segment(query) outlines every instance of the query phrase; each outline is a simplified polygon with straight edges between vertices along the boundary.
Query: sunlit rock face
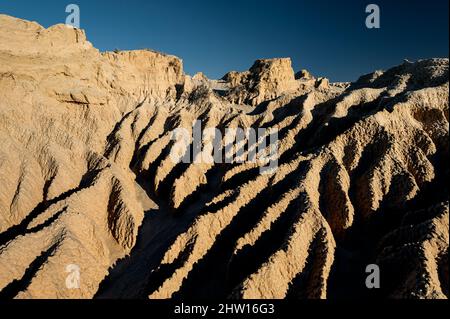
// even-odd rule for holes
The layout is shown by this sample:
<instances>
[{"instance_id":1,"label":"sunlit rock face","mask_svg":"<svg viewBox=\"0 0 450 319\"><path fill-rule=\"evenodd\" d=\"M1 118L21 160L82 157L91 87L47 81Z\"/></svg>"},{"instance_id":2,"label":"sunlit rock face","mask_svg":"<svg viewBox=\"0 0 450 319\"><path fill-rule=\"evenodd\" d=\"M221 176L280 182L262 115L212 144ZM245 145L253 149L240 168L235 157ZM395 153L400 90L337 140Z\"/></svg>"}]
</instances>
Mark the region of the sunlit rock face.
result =
<instances>
[{"instance_id":1,"label":"sunlit rock face","mask_svg":"<svg viewBox=\"0 0 450 319\"><path fill-rule=\"evenodd\" d=\"M449 213L448 206L449 152L448 59L421 60L363 76L355 83L331 83L304 70L295 74L289 58L257 60L247 72L230 72L220 80L210 80L200 73L192 77L184 74L181 59L149 50L100 53L87 41L83 31L59 25L46 29L37 24L0 14L0 298L164 298L337 298L341 297L418 298L448 298L448 255ZM272 174L261 174L257 163L176 163L170 156L173 132L177 128L191 129L197 119L206 128L264 128L278 131L278 167ZM365 269L370 264L377 264L383 276L381 289L367 290ZM227 147L223 139L219 147Z\"/></svg>"}]
</instances>

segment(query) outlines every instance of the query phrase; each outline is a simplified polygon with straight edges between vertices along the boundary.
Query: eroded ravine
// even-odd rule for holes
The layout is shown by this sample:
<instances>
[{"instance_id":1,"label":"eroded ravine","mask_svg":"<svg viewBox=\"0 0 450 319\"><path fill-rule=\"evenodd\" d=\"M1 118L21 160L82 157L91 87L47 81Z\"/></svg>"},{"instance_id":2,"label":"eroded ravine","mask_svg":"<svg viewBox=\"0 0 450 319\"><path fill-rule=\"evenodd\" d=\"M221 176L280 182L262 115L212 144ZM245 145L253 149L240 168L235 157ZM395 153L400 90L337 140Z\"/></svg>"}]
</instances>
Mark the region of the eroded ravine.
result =
<instances>
[{"instance_id":1,"label":"eroded ravine","mask_svg":"<svg viewBox=\"0 0 450 319\"><path fill-rule=\"evenodd\" d=\"M258 60L248 72L231 72L217 82L201 75L185 76L180 59L148 50L100 53L85 39L83 31L57 26L47 29L0 14L0 142L0 295L6 298L388 298L448 298L448 152L448 58L407 62L384 72L376 72L353 83L330 83L325 79L294 75L289 59ZM192 134L194 121L200 121L201 129L216 128L223 134L229 128L277 129L278 135L278 169L271 174L262 174L257 163L176 163L171 157L174 130L181 127ZM377 264L383 273L382 289L369 291L365 285L366 265ZM80 270L80 289L67 289L67 265L76 265ZM250 153L250 148L241 145L231 149L224 137L219 144L228 157L239 152ZM32 43L26 49L10 36ZM190 148L199 147L205 156L205 149L192 141ZM49 41L60 50L48 51Z\"/></svg>"}]
</instances>

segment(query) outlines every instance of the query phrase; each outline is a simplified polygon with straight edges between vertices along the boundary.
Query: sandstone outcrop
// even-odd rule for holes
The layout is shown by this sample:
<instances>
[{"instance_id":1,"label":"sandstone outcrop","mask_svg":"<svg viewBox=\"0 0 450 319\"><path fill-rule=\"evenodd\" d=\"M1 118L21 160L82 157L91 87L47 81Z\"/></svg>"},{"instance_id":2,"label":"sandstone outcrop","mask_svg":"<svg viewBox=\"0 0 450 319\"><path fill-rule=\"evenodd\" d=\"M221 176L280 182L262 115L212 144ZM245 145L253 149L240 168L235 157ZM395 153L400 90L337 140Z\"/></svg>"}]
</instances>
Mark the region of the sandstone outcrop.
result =
<instances>
[{"instance_id":1,"label":"sandstone outcrop","mask_svg":"<svg viewBox=\"0 0 450 319\"><path fill-rule=\"evenodd\" d=\"M83 31L60 25L46 29L37 24L0 14L0 298L294 298L448 298L449 192L449 138L448 59L429 59L401 65L361 77L356 83L332 83L324 78L314 78L306 71L294 75L289 58L257 60L248 72L230 72L220 80L211 80L200 74L191 77L184 74L181 59L148 50L101 53L86 40ZM278 130L278 169L272 174L260 174L258 163L175 163L170 156L174 128L192 129L192 123L200 118L204 128L253 127L271 128ZM381 289L369 290L365 287L366 265L378 264L382 273ZM68 289L66 280L72 265L79 267L80 288Z\"/></svg>"}]
</instances>

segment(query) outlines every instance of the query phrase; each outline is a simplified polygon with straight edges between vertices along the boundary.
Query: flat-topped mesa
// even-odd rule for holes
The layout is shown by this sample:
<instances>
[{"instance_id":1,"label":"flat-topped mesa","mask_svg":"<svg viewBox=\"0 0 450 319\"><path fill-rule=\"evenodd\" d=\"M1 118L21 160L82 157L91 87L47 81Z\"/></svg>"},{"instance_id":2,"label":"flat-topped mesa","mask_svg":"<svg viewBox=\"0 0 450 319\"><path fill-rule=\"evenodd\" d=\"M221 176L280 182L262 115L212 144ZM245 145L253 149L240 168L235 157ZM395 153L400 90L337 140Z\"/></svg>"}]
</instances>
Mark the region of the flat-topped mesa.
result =
<instances>
[{"instance_id":1,"label":"flat-topped mesa","mask_svg":"<svg viewBox=\"0 0 450 319\"><path fill-rule=\"evenodd\" d=\"M230 84L231 90L227 97L232 103L256 105L275 98L285 93L295 91L298 87L290 58L278 58L274 59L263 59L257 60L249 70L244 72L228 72L222 79Z\"/></svg>"},{"instance_id":2,"label":"flat-topped mesa","mask_svg":"<svg viewBox=\"0 0 450 319\"><path fill-rule=\"evenodd\" d=\"M0 14L0 23L1 27L0 34L0 51L5 51L14 52L15 55L26 55L35 54L56 56L63 55L70 53L76 53L87 50L94 49L91 43L87 40L84 30L74 28L63 24L59 24L46 28L35 22L31 22Z\"/></svg>"},{"instance_id":3,"label":"flat-topped mesa","mask_svg":"<svg viewBox=\"0 0 450 319\"><path fill-rule=\"evenodd\" d=\"M23 74L31 75L30 81L46 96L50 96L58 102L69 103L81 105L106 105L110 100L112 104L117 105L125 101L141 100L146 96L155 100L175 99L177 95L177 86L184 84L184 75L182 62L179 58L150 50L125 51L100 53L86 38L85 31L61 24L46 28L35 22L31 22L0 14L0 74L11 74L17 78ZM14 83L10 82L9 87L14 87Z\"/></svg>"}]
</instances>

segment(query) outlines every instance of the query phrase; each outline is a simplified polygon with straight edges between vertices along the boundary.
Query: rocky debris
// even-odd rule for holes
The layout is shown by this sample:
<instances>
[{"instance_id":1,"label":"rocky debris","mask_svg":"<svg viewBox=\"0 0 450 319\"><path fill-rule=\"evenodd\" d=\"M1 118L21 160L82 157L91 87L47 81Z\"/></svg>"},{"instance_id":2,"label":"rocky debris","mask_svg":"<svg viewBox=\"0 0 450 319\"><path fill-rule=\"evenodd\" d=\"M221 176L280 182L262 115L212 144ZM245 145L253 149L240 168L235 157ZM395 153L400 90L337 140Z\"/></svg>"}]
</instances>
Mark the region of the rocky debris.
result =
<instances>
[{"instance_id":1,"label":"rocky debris","mask_svg":"<svg viewBox=\"0 0 450 319\"><path fill-rule=\"evenodd\" d=\"M195 74L192 78L194 81L203 82L208 82L209 80L206 76L206 75L201 72L199 72Z\"/></svg>"},{"instance_id":2,"label":"rocky debris","mask_svg":"<svg viewBox=\"0 0 450 319\"><path fill-rule=\"evenodd\" d=\"M314 78L315 77L311 75L310 72L304 69L295 74L295 79L298 80L313 80Z\"/></svg>"},{"instance_id":3,"label":"rocky debris","mask_svg":"<svg viewBox=\"0 0 450 319\"><path fill-rule=\"evenodd\" d=\"M230 84L231 89L227 98L233 103L242 104L249 104L255 106L263 102L276 98L284 93L295 91L298 87L291 64L290 58L283 58L281 59L265 59L257 60L249 70L241 73L237 72L231 72L226 74L223 79Z\"/></svg>"},{"instance_id":4,"label":"rocky debris","mask_svg":"<svg viewBox=\"0 0 450 319\"><path fill-rule=\"evenodd\" d=\"M330 84L328 79L324 78L320 77L322 78L317 79L316 84L315 82L315 87L319 89L323 89L325 90L329 89L329 86Z\"/></svg>"},{"instance_id":5,"label":"rocky debris","mask_svg":"<svg viewBox=\"0 0 450 319\"><path fill-rule=\"evenodd\" d=\"M85 40L83 31L60 26L44 29L38 24L0 15L0 204L0 298L296 298L448 298L448 210L449 146L448 59L420 60L362 77L355 83L333 83L302 72L295 76L289 59L258 60L247 72L230 72L221 80L210 80L200 73L191 78L183 73L181 59L149 50L100 53ZM192 130L192 123L201 118L204 128L255 127L277 128L279 134L278 169L271 175L260 174L258 164L175 163L170 157L172 131L177 128ZM382 289L369 290L364 286L366 265L375 263L381 268ZM68 289L67 278L74 264L81 274L80 289Z\"/></svg>"}]
</instances>

